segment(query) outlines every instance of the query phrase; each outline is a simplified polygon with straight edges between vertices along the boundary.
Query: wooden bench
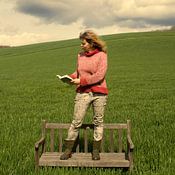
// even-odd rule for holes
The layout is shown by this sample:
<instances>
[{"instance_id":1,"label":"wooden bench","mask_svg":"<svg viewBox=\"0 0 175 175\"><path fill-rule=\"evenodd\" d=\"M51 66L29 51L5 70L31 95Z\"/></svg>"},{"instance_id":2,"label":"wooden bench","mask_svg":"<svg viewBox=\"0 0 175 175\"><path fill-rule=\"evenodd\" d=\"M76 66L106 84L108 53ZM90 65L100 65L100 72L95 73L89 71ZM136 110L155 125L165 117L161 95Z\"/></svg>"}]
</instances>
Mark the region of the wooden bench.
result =
<instances>
[{"instance_id":1,"label":"wooden bench","mask_svg":"<svg viewBox=\"0 0 175 175\"><path fill-rule=\"evenodd\" d=\"M76 150L73 154L71 158L67 160L60 160L60 156L64 150L63 141L63 137L67 135L67 131L70 125L71 124L49 123L43 120L42 127L42 137L39 141L35 143L35 166L37 170L39 166L52 166L67 167L65 166L72 167L116 167L129 168L131 171L133 167L133 158L132 154L134 147L134 145L131 139L131 127L130 120L127 120L127 123L113 124L104 124L104 136L102 142L100 155L101 159L96 161L92 160L92 156L90 151L92 151L93 129L94 128L93 124L83 124L80 129L80 133L77 142ZM91 135L91 137L87 136ZM47 141L50 140L50 142Z\"/></svg>"}]
</instances>

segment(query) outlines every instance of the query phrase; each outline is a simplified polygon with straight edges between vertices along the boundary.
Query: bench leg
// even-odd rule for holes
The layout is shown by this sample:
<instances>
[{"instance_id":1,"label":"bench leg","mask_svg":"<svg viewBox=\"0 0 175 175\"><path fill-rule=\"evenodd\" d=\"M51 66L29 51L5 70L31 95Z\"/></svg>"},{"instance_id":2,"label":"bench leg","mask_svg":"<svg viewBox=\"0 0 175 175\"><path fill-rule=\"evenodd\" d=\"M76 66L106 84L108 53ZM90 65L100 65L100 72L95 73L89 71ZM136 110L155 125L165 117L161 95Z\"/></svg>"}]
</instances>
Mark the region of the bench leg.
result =
<instances>
[{"instance_id":1,"label":"bench leg","mask_svg":"<svg viewBox=\"0 0 175 175\"><path fill-rule=\"evenodd\" d=\"M37 171L39 167L39 154L38 149L35 149L35 170Z\"/></svg>"},{"instance_id":2,"label":"bench leg","mask_svg":"<svg viewBox=\"0 0 175 175\"><path fill-rule=\"evenodd\" d=\"M130 164L129 171L132 172L133 168L133 156L131 151L129 154L129 158Z\"/></svg>"}]
</instances>

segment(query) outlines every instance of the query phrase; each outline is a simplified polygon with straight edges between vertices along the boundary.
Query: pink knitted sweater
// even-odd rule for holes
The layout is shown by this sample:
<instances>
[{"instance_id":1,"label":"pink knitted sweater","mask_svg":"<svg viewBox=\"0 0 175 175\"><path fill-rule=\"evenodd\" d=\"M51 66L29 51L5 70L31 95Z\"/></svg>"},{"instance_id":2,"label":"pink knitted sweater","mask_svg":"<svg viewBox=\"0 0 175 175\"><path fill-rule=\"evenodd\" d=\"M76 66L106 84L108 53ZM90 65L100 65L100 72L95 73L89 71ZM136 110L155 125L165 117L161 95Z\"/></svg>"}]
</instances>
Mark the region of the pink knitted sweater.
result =
<instances>
[{"instance_id":1,"label":"pink knitted sweater","mask_svg":"<svg viewBox=\"0 0 175 175\"><path fill-rule=\"evenodd\" d=\"M108 91L106 83L105 76L107 69L107 54L101 51L98 51L91 55L86 55L85 53L81 53L78 55L77 68L77 69L73 74L69 75L73 78L80 78L80 85L77 86L77 92L93 92L105 94L108 94Z\"/></svg>"}]
</instances>

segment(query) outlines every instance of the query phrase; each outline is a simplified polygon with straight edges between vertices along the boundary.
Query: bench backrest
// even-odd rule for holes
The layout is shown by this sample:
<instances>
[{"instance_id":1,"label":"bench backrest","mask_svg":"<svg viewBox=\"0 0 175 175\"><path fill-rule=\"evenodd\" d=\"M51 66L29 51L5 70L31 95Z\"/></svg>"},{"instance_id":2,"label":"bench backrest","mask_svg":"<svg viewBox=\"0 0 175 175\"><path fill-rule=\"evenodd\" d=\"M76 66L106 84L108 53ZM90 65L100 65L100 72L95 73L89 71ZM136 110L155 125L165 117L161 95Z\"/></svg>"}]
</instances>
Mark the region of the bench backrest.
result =
<instances>
[{"instance_id":1,"label":"bench backrest","mask_svg":"<svg viewBox=\"0 0 175 175\"><path fill-rule=\"evenodd\" d=\"M125 139L126 141L127 135L131 136L131 127L130 120L127 120L127 123L104 124L104 134L101 147L101 152L122 152L122 151L124 147L123 141L124 142ZM44 120L43 119L42 128L42 136L45 137L49 135L50 141L50 145L46 146L49 147L49 151L52 152L56 151L61 152L63 151L63 138L67 132L70 126L70 124L52 123L48 123ZM76 150L76 152L80 152L81 148L80 147L82 143L79 142L83 140L83 152L87 153L89 150L89 142L93 140L93 138L88 138L90 132L94 130L94 125L92 124L83 124L80 129L82 135L79 135ZM105 150L106 147L108 147L108 151Z\"/></svg>"}]
</instances>

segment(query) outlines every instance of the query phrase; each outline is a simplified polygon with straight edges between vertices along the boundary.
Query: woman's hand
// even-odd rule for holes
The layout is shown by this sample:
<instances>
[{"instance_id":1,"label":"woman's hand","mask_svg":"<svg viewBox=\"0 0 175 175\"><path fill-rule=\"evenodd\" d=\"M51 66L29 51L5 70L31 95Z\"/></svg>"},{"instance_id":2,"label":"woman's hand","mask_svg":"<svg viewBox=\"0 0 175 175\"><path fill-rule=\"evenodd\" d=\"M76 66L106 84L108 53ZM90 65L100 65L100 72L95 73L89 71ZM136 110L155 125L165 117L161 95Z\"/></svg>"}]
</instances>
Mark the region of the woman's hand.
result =
<instances>
[{"instance_id":1,"label":"woman's hand","mask_svg":"<svg viewBox=\"0 0 175 175\"><path fill-rule=\"evenodd\" d=\"M80 78L75 78L77 79L74 79L70 82L77 85L81 84L80 83Z\"/></svg>"}]
</instances>

